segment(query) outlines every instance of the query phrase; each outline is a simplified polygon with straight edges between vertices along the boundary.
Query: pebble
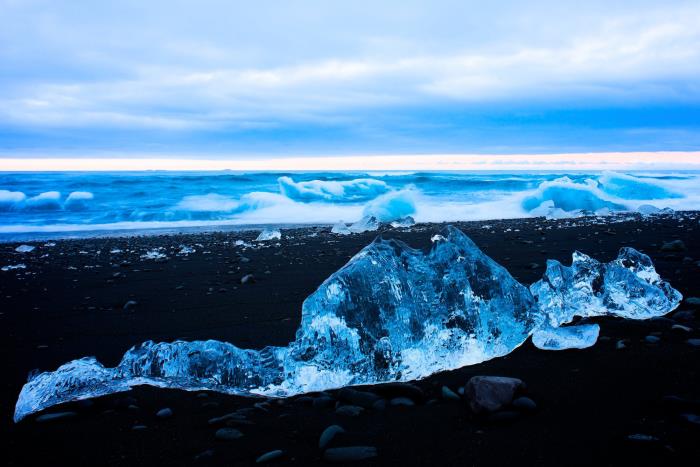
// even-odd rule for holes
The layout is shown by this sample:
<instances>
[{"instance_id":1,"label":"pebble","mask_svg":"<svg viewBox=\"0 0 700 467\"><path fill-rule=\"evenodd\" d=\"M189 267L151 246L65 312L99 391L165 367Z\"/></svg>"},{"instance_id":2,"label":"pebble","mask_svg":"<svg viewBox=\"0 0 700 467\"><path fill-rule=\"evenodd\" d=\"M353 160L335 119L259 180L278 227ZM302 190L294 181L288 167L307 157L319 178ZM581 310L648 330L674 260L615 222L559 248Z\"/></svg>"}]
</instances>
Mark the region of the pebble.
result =
<instances>
[{"instance_id":1,"label":"pebble","mask_svg":"<svg viewBox=\"0 0 700 467\"><path fill-rule=\"evenodd\" d=\"M663 242L661 247L661 251L667 251L671 252L686 251L686 246L682 240L672 240L674 241Z\"/></svg>"},{"instance_id":2,"label":"pebble","mask_svg":"<svg viewBox=\"0 0 700 467\"><path fill-rule=\"evenodd\" d=\"M695 414L689 413L684 413L686 414L681 414L681 418L687 422L692 424L695 425L700 425L700 416Z\"/></svg>"},{"instance_id":3,"label":"pebble","mask_svg":"<svg viewBox=\"0 0 700 467\"><path fill-rule=\"evenodd\" d=\"M655 344L659 343L661 339L659 337L652 335L648 335L645 337L645 341L650 344Z\"/></svg>"},{"instance_id":4,"label":"pebble","mask_svg":"<svg viewBox=\"0 0 700 467\"><path fill-rule=\"evenodd\" d=\"M147 429L147 426L145 425L135 425L133 426L132 427L132 431L142 431Z\"/></svg>"},{"instance_id":5,"label":"pebble","mask_svg":"<svg viewBox=\"0 0 700 467\"><path fill-rule=\"evenodd\" d=\"M445 400L454 401L459 401L461 400L460 396L453 391L448 387L446 386L442 386L441 391L442 398Z\"/></svg>"},{"instance_id":6,"label":"pebble","mask_svg":"<svg viewBox=\"0 0 700 467\"><path fill-rule=\"evenodd\" d=\"M350 446L346 447L340 447L327 449L324 453L324 460L331 462L349 462L370 459L376 457L378 453L376 448L371 446Z\"/></svg>"},{"instance_id":7,"label":"pebble","mask_svg":"<svg viewBox=\"0 0 700 467\"><path fill-rule=\"evenodd\" d=\"M677 330L687 332L692 332L692 328L683 325L675 324L670 328L673 330Z\"/></svg>"},{"instance_id":8,"label":"pebble","mask_svg":"<svg viewBox=\"0 0 700 467\"><path fill-rule=\"evenodd\" d=\"M700 347L700 339L696 338L692 338L694 339L688 339L686 342L690 345L696 347Z\"/></svg>"},{"instance_id":9,"label":"pebble","mask_svg":"<svg viewBox=\"0 0 700 467\"><path fill-rule=\"evenodd\" d=\"M342 433L346 431L340 426L338 425L329 425L321 434L319 440L319 449L323 450L333 439L338 433Z\"/></svg>"},{"instance_id":10,"label":"pebble","mask_svg":"<svg viewBox=\"0 0 700 467\"><path fill-rule=\"evenodd\" d=\"M172 409L168 408L164 408L159 410L156 414L157 417L162 418L167 418L172 417L173 413Z\"/></svg>"},{"instance_id":11,"label":"pebble","mask_svg":"<svg viewBox=\"0 0 700 467\"><path fill-rule=\"evenodd\" d=\"M335 404L335 400L331 397L327 396L322 396L315 398L312 403L313 408L327 408L331 407Z\"/></svg>"},{"instance_id":12,"label":"pebble","mask_svg":"<svg viewBox=\"0 0 700 467\"><path fill-rule=\"evenodd\" d=\"M372 392L356 390L352 388L344 388L337 392L338 398L345 402L365 408L372 408L373 404L381 398Z\"/></svg>"},{"instance_id":13,"label":"pebble","mask_svg":"<svg viewBox=\"0 0 700 467\"><path fill-rule=\"evenodd\" d=\"M382 411L386 409L386 400L384 399L379 399L372 405L372 409L379 411Z\"/></svg>"},{"instance_id":14,"label":"pebble","mask_svg":"<svg viewBox=\"0 0 700 467\"><path fill-rule=\"evenodd\" d=\"M488 419L491 422L505 422L514 420L520 417L520 413L513 411L500 411L489 414Z\"/></svg>"},{"instance_id":15,"label":"pebble","mask_svg":"<svg viewBox=\"0 0 700 467\"><path fill-rule=\"evenodd\" d=\"M692 306L696 306L700 307L700 297L689 297L684 300L685 303Z\"/></svg>"},{"instance_id":16,"label":"pebble","mask_svg":"<svg viewBox=\"0 0 700 467\"><path fill-rule=\"evenodd\" d=\"M648 442L652 442L659 441L659 438L656 437L651 435L643 434L632 434L627 436L627 439L633 441Z\"/></svg>"},{"instance_id":17,"label":"pebble","mask_svg":"<svg viewBox=\"0 0 700 467\"><path fill-rule=\"evenodd\" d=\"M397 398L392 398L389 402L391 406L415 406L415 402L412 400L406 397L395 397Z\"/></svg>"},{"instance_id":18,"label":"pebble","mask_svg":"<svg viewBox=\"0 0 700 467\"><path fill-rule=\"evenodd\" d=\"M138 302L132 300L128 300L124 305L122 309L127 311L132 309L135 308L138 303Z\"/></svg>"},{"instance_id":19,"label":"pebble","mask_svg":"<svg viewBox=\"0 0 700 467\"><path fill-rule=\"evenodd\" d=\"M68 411L60 412L44 414L38 416L35 420L37 422L43 422L59 420L64 419L71 418L77 415L76 412Z\"/></svg>"},{"instance_id":20,"label":"pebble","mask_svg":"<svg viewBox=\"0 0 700 467\"><path fill-rule=\"evenodd\" d=\"M340 415L351 416L358 416L365 410L361 407L352 405L344 405L337 408L335 412Z\"/></svg>"},{"instance_id":21,"label":"pebble","mask_svg":"<svg viewBox=\"0 0 700 467\"><path fill-rule=\"evenodd\" d=\"M247 274L242 277L240 281L242 285L243 284L252 283L254 282L254 275L252 274Z\"/></svg>"},{"instance_id":22,"label":"pebble","mask_svg":"<svg viewBox=\"0 0 700 467\"><path fill-rule=\"evenodd\" d=\"M528 397L519 397L514 400L512 404L514 407L524 411L533 411L537 409L537 405L534 400Z\"/></svg>"},{"instance_id":23,"label":"pebble","mask_svg":"<svg viewBox=\"0 0 700 467\"><path fill-rule=\"evenodd\" d=\"M625 344L624 340L618 340L615 347L617 350L621 350L626 348L626 344Z\"/></svg>"},{"instance_id":24,"label":"pebble","mask_svg":"<svg viewBox=\"0 0 700 467\"><path fill-rule=\"evenodd\" d=\"M215 433L215 438L220 440L229 441L238 439L243 437L243 433L236 429L232 428L219 428Z\"/></svg>"},{"instance_id":25,"label":"pebble","mask_svg":"<svg viewBox=\"0 0 700 467\"><path fill-rule=\"evenodd\" d=\"M280 450L274 450L266 453L260 456L256 459L256 463L264 463L272 461L280 458L284 455L284 451Z\"/></svg>"}]
</instances>

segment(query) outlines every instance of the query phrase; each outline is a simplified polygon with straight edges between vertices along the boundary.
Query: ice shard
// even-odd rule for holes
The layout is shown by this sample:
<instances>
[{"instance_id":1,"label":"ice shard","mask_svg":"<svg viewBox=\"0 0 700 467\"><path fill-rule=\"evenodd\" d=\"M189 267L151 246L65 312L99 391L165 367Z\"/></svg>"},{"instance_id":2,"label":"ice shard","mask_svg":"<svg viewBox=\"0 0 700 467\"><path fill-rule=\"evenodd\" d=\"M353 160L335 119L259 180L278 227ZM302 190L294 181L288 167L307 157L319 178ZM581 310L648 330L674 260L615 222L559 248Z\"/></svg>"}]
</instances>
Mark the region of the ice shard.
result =
<instances>
[{"instance_id":1,"label":"ice shard","mask_svg":"<svg viewBox=\"0 0 700 467\"><path fill-rule=\"evenodd\" d=\"M281 240L281 233L279 229L265 228L258 236L255 240L260 241Z\"/></svg>"},{"instance_id":2,"label":"ice shard","mask_svg":"<svg viewBox=\"0 0 700 467\"><path fill-rule=\"evenodd\" d=\"M544 325L533 332L532 341L535 346L540 349L548 350L582 349L594 346L597 341L600 329L599 324L584 324L573 326L567 326L556 328Z\"/></svg>"},{"instance_id":3,"label":"ice shard","mask_svg":"<svg viewBox=\"0 0 700 467\"><path fill-rule=\"evenodd\" d=\"M363 249L304 301L301 322L295 340L286 347L268 347L261 350L240 349L226 342L211 341L156 343L149 341L130 349L116 368L105 368L92 357L69 362L54 371L33 376L22 389L15 410L15 420L58 403L124 391L141 384L189 390L207 389L232 394L255 394L281 397L349 385L411 380L508 354L534 333L538 340L553 331L560 343L571 337L572 329L560 332L550 329L575 317L610 313L637 319L664 314L676 307L681 295L658 277L648 257L631 249L623 249L618 259L605 265L577 253L570 268L551 261L543 279L528 289L513 278L508 271L483 253L469 238L456 228L448 227L433 239L432 249L426 254L399 241L379 238ZM583 332L582 342L591 342L590 331Z\"/></svg>"}]
</instances>

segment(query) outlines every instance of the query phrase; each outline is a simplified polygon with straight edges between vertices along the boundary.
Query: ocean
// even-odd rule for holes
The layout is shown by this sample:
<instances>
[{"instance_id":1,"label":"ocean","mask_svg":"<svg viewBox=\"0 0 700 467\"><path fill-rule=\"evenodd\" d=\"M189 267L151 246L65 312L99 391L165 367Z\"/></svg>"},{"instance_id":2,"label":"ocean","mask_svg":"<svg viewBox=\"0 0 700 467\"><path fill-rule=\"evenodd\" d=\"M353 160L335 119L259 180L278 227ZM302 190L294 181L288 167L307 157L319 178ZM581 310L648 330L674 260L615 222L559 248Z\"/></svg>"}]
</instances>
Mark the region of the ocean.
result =
<instances>
[{"instance_id":1,"label":"ocean","mask_svg":"<svg viewBox=\"0 0 700 467\"><path fill-rule=\"evenodd\" d=\"M499 173L471 172L288 172L284 173L194 172L145 171L141 172L62 172L0 173L0 241L104 235L111 233L132 233L163 229L178 231L194 228L237 227L268 225L330 225L342 220L351 223L369 215L386 222L410 216L418 222L465 221L543 216L561 218L593 213L600 215L629 211L653 212L657 209L690 210L700 209L700 172L645 172L547 173L535 172Z\"/></svg>"}]
</instances>

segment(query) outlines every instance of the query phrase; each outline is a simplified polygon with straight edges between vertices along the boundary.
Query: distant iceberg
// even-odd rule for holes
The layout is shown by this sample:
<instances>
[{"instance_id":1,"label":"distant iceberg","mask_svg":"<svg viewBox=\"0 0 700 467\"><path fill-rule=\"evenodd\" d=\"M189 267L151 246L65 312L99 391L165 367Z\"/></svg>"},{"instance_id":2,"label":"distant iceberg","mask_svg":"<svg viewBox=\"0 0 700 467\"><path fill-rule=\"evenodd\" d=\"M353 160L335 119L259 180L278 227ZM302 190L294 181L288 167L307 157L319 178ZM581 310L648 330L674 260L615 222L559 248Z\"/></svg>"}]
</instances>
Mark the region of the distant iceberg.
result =
<instances>
[{"instance_id":1,"label":"distant iceberg","mask_svg":"<svg viewBox=\"0 0 700 467\"><path fill-rule=\"evenodd\" d=\"M188 390L211 390L232 394L252 394L281 397L351 385L413 380L438 372L478 363L510 353L535 333L542 348L581 347L593 342L593 328L559 328L555 327L579 316L617 315L632 318L646 318L666 314L677 307L682 296L658 277L648 256L626 247L615 261L601 264L577 252L570 268L550 260L544 278L528 289L484 253L460 230L448 226L435 238L428 254L395 240L376 239L318 287L303 303L301 322L294 341L286 347L267 347L260 350L240 349L226 342L210 341L159 343L148 341L127 351L117 368L105 368L92 357L72 361L51 372L33 375L20 392L14 415L15 421L58 403L119 392L141 384Z\"/></svg>"}]
</instances>

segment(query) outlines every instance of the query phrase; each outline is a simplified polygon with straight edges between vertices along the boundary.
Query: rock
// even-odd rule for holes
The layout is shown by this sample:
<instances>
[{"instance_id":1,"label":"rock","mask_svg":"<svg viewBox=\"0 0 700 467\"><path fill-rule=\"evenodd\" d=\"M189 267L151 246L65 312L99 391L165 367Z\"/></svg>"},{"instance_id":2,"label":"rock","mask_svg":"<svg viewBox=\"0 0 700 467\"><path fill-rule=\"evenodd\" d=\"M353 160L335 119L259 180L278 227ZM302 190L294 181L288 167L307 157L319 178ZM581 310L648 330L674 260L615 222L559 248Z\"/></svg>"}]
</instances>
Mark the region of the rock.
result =
<instances>
[{"instance_id":1,"label":"rock","mask_svg":"<svg viewBox=\"0 0 700 467\"><path fill-rule=\"evenodd\" d=\"M663 397L663 403L665 407L671 410L678 411L700 411L700 400L688 399L673 395Z\"/></svg>"},{"instance_id":2,"label":"rock","mask_svg":"<svg viewBox=\"0 0 700 467\"><path fill-rule=\"evenodd\" d=\"M686 247L683 241L679 240L672 240L674 241L663 242L663 243L660 249L662 251L672 252L676 252L685 251Z\"/></svg>"},{"instance_id":3,"label":"rock","mask_svg":"<svg viewBox=\"0 0 700 467\"><path fill-rule=\"evenodd\" d=\"M461 401L461 399L459 395L446 386L442 386L441 391L442 398L445 400L452 401Z\"/></svg>"},{"instance_id":4,"label":"rock","mask_svg":"<svg viewBox=\"0 0 700 467\"><path fill-rule=\"evenodd\" d=\"M212 418L208 420L208 424L213 425L227 422L232 420L239 421L246 421L245 416L237 412L233 412L219 417Z\"/></svg>"},{"instance_id":5,"label":"rock","mask_svg":"<svg viewBox=\"0 0 700 467\"><path fill-rule=\"evenodd\" d=\"M519 397L513 400L512 405L516 408L523 411L533 411L537 409L537 404L532 399L522 396L524 397Z\"/></svg>"},{"instance_id":6,"label":"rock","mask_svg":"<svg viewBox=\"0 0 700 467\"><path fill-rule=\"evenodd\" d=\"M147 426L145 425L140 424L132 426L132 431L142 431L147 429Z\"/></svg>"},{"instance_id":7,"label":"rock","mask_svg":"<svg viewBox=\"0 0 700 467\"><path fill-rule=\"evenodd\" d=\"M123 310L128 311L133 310L138 304L139 303L133 300L128 300L123 306Z\"/></svg>"},{"instance_id":8,"label":"rock","mask_svg":"<svg viewBox=\"0 0 700 467\"><path fill-rule=\"evenodd\" d=\"M255 279L253 274L247 274L243 276L240 281L241 284L246 284L255 282Z\"/></svg>"},{"instance_id":9,"label":"rock","mask_svg":"<svg viewBox=\"0 0 700 467\"><path fill-rule=\"evenodd\" d=\"M339 400L368 409L372 407L375 402L381 398L377 395L367 391L361 391L350 388L342 388L337 394Z\"/></svg>"},{"instance_id":10,"label":"rock","mask_svg":"<svg viewBox=\"0 0 700 467\"><path fill-rule=\"evenodd\" d=\"M689 297L684 300L687 305L696 306L696 307L700 307L700 297Z\"/></svg>"},{"instance_id":11,"label":"rock","mask_svg":"<svg viewBox=\"0 0 700 467\"><path fill-rule=\"evenodd\" d=\"M700 339L696 338L691 338L693 339L689 339L685 342L690 345L694 347L700 347Z\"/></svg>"},{"instance_id":12,"label":"rock","mask_svg":"<svg viewBox=\"0 0 700 467\"><path fill-rule=\"evenodd\" d=\"M76 416L77 414L76 412L68 411L63 411L65 412L60 412L44 414L40 415L36 417L35 421L41 423L46 422L66 419L71 418Z\"/></svg>"},{"instance_id":13,"label":"rock","mask_svg":"<svg viewBox=\"0 0 700 467\"><path fill-rule=\"evenodd\" d=\"M390 400L389 403L392 406L415 406L415 402L412 400L406 397L397 397Z\"/></svg>"},{"instance_id":14,"label":"rock","mask_svg":"<svg viewBox=\"0 0 700 467\"><path fill-rule=\"evenodd\" d=\"M672 331L673 330L687 332L692 332L692 328L683 325L675 324L671 326Z\"/></svg>"},{"instance_id":15,"label":"rock","mask_svg":"<svg viewBox=\"0 0 700 467\"><path fill-rule=\"evenodd\" d=\"M375 447L367 446L349 446L347 447L340 447L327 449L324 453L324 460L331 462L348 462L364 460L373 458L377 456L377 450Z\"/></svg>"},{"instance_id":16,"label":"rock","mask_svg":"<svg viewBox=\"0 0 700 467\"><path fill-rule=\"evenodd\" d=\"M700 416L696 414L688 413L683 413L685 414L681 414L681 418L687 422L694 425L700 425Z\"/></svg>"},{"instance_id":17,"label":"rock","mask_svg":"<svg viewBox=\"0 0 700 467\"><path fill-rule=\"evenodd\" d=\"M643 434L632 434L627 436L627 439L631 441L640 442L656 442L660 439L656 437L651 435Z\"/></svg>"},{"instance_id":18,"label":"rock","mask_svg":"<svg viewBox=\"0 0 700 467\"><path fill-rule=\"evenodd\" d=\"M336 414L347 416L357 416L365 410L361 407L353 405L342 405L335 410Z\"/></svg>"},{"instance_id":19,"label":"rock","mask_svg":"<svg viewBox=\"0 0 700 467\"><path fill-rule=\"evenodd\" d=\"M474 376L468 382L465 388L465 394L469 402L470 407L474 413L494 412L511 403L516 392L524 386L522 380L516 378L493 376Z\"/></svg>"},{"instance_id":20,"label":"rock","mask_svg":"<svg viewBox=\"0 0 700 467\"><path fill-rule=\"evenodd\" d=\"M197 461L201 461L208 460L214 457L215 451L212 449L208 449L194 456L194 460Z\"/></svg>"},{"instance_id":21,"label":"rock","mask_svg":"<svg viewBox=\"0 0 700 467\"><path fill-rule=\"evenodd\" d=\"M256 463L264 463L272 461L280 458L284 456L284 451L280 450L274 450L266 453L260 456L256 459Z\"/></svg>"},{"instance_id":22,"label":"rock","mask_svg":"<svg viewBox=\"0 0 700 467\"><path fill-rule=\"evenodd\" d=\"M655 344L659 343L661 339L659 337L652 335L647 335L645 338L645 342L651 344Z\"/></svg>"},{"instance_id":23,"label":"rock","mask_svg":"<svg viewBox=\"0 0 700 467\"><path fill-rule=\"evenodd\" d=\"M319 440L319 449L323 450L333 439L338 433L342 433L346 431L340 426L338 425L329 425L321 434Z\"/></svg>"},{"instance_id":24,"label":"rock","mask_svg":"<svg viewBox=\"0 0 700 467\"><path fill-rule=\"evenodd\" d=\"M536 263L532 262L534 263L529 263L526 268L532 270L538 269L541 266L537 263Z\"/></svg>"},{"instance_id":25,"label":"rock","mask_svg":"<svg viewBox=\"0 0 700 467\"><path fill-rule=\"evenodd\" d=\"M243 437L243 433L236 429L232 428L219 428L215 433L215 438L220 440L227 441L235 440Z\"/></svg>"},{"instance_id":26,"label":"rock","mask_svg":"<svg viewBox=\"0 0 700 467\"><path fill-rule=\"evenodd\" d=\"M425 399L425 395L422 389L415 385L410 383L400 382L393 382L379 385L374 388L375 392L387 398L402 397L406 397L411 399L414 401L419 402Z\"/></svg>"},{"instance_id":27,"label":"rock","mask_svg":"<svg viewBox=\"0 0 700 467\"><path fill-rule=\"evenodd\" d=\"M312 405L315 408L329 408L333 406L334 406L336 401L332 397L326 396L319 396L313 400Z\"/></svg>"},{"instance_id":28,"label":"rock","mask_svg":"<svg viewBox=\"0 0 700 467\"><path fill-rule=\"evenodd\" d=\"M164 408L159 410L155 415L159 418L168 418L172 416L173 415L173 411L169 408Z\"/></svg>"},{"instance_id":29,"label":"rock","mask_svg":"<svg viewBox=\"0 0 700 467\"><path fill-rule=\"evenodd\" d=\"M621 350L626 348L626 345L624 340L618 340L615 347L617 350Z\"/></svg>"},{"instance_id":30,"label":"rock","mask_svg":"<svg viewBox=\"0 0 700 467\"><path fill-rule=\"evenodd\" d=\"M688 310L680 310L682 311L678 311L673 314L673 319L680 321L688 322L694 320L695 316L693 312Z\"/></svg>"},{"instance_id":31,"label":"rock","mask_svg":"<svg viewBox=\"0 0 700 467\"><path fill-rule=\"evenodd\" d=\"M372 406L372 410L382 411L386 409L386 400L384 399L378 399Z\"/></svg>"}]
</instances>

